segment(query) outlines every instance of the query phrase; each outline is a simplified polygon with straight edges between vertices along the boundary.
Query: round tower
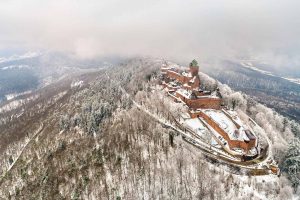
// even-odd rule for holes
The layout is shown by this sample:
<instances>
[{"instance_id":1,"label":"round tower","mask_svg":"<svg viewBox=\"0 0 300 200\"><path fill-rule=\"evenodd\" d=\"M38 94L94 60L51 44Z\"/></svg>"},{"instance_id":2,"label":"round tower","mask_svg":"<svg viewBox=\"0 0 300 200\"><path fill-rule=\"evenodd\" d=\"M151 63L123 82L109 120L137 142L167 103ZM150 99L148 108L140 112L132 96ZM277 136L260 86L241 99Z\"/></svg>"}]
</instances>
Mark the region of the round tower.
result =
<instances>
[{"instance_id":1,"label":"round tower","mask_svg":"<svg viewBox=\"0 0 300 200\"><path fill-rule=\"evenodd\" d=\"M193 60L190 64L189 69L190 67L190 71L192 75L193 76L198 76L199 70L198 62L195 60Z\"/></svg>"},{"instance_id":2,"label":"round tower","mask_svg":"<svg viewBox=\"0 0 300 200\"><path fill-rule=\"evenodd\" d=\"M199 71L199 67L197 66L190 66L190 71L192 75L193 76L197 76Z\"/></svg>"}]
</instances>

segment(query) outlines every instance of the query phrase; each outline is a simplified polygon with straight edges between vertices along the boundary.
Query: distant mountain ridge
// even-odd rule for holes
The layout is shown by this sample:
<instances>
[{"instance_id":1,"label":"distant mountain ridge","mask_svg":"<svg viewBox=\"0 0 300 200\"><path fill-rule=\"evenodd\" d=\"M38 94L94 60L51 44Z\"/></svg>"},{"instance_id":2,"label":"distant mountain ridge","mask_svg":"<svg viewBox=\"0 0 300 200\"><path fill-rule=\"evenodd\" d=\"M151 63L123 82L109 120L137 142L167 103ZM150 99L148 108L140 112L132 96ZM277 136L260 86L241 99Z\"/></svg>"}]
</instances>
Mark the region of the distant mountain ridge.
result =
<instances>
[{"instance_id":1,"label":"distant mountain ridge","mask_svg":"<svg viewBox=\"0 0 300 200\"><path fill-rule=\"evenodd\" d=\"M291 80L277 76L270 72L262 70L257 67L252 63L251 64L243 62L242 63L233 61L224 61L219 65L203 65L203 71L221 82L228 85L234 89L238 90L250 95L258 101L274 109L280 113L284 115L293 119L300 120L300 85Z\"/></svg>"},{"instance_id":2,"label":"distant mountain ridge","mask_svg":"<svg viewBox=\"0 0 300 200\"><path fill-rule=\"evenodd\" d=\"M60 79L63 75L73 73L80 71L103 68L104 67L108 67L112 65L112 63L119 62L121 58L114 57L108 58L84 59L79 59L72 55L60 53L52 52L26 52L21 54L3 57L0 57L0 102L7 100L6 95L14 96L16 94L25 92L30 90L34 90L40 87L42 87L52 82Z\"/></svg>"}]
</instances>

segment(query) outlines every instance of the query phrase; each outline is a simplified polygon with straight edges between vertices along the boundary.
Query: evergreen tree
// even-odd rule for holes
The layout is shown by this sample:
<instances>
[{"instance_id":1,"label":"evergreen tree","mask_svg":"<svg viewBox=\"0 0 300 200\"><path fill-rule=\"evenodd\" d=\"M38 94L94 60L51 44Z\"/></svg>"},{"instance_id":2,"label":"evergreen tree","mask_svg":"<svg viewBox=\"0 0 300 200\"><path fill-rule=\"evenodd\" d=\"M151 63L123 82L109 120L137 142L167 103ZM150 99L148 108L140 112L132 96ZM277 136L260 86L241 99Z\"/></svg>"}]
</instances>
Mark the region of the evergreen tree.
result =
<instances>
[{"instance_id":1,"label":"evergreen tree","mask_svg":"<svg viewBox=\"0 0 300 200\"><path fill-rule=\"evenodd\" d=\"M198 62L194 59L190 64L190 66L195 66L193 67L198 66Z\"/></svg>"}]
</instances>

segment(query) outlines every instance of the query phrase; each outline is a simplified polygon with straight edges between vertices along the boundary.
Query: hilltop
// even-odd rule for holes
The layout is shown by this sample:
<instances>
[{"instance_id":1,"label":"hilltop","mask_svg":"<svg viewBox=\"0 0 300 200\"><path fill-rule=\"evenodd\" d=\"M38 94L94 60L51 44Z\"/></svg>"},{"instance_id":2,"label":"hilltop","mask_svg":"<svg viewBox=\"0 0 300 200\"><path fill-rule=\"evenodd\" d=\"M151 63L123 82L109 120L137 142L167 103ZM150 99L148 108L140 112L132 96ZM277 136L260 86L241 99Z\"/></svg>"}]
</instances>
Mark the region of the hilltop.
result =
<instances>
[{"instance_id":1,"label":"hilltop","mask_svg":"<svg viewBox=\"0 0 300 200\"><path fill-rule=\"evenodd\" d=\"M158 59L139 58L130 60L122 64L92 72L80 72L66 76L62 79L47 86L8 102L0 107L0 127L1 131L0 166L0 199L155 199L244 199L248 198L259 199L292 199L293 186L284 170L280 177L272 174L261 176L253 176L242 169L206 155L195 146L183 138L175 124L173 117L178 117L184 108L165 96L163 91L159 90L157 82L161 67L165 62ZM243 120L249 115L266 133L272 144L271 152L280 165L284 165L289 141L295 139L290 129L290 122L284 122L280 115L240 93L232 91L228 86L220 84L203 73L198 73L201 84L208 90L217 84L225 106L234 107L236 114Z\"/></svg>"}]
</instances>

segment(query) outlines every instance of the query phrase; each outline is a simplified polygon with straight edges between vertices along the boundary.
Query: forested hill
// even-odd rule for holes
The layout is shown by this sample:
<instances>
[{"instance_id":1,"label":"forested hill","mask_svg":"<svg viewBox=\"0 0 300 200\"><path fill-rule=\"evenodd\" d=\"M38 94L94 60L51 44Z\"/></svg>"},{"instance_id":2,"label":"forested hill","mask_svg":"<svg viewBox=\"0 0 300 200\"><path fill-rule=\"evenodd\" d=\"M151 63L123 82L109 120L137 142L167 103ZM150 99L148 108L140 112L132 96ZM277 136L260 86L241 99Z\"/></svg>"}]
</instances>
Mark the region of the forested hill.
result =
<instances>
[{"instance_id":1,"label":"forested hill","mask_svg":"<svg viewBox=\"0 0 300 200\"><path fill-rule=\"evenodd\" d=\"M0 179L0 199L157 199L249 199L291 199L296 196L293 189L297 187L297 183L293 182L287 168L287 159L291 162L289 142L296 139L291 131L291 121L284 122L282 117L268 108L248 98L224 85L219 85L225 104L230 107L233 99L236 103L236 109L240 116L244 117L248 114L265 130L272 143L272 152L282 167L283 173L281 177L273 176L247 176L214 160L209 160L196 148L182 139L174 130L167 127L136 106L132 100L146 103L153 113L165 118L171 110L175 112L175 108L171 107L167 98L159 98L156 78L164 61L155 59L143 59L137 58L116 66L95 71L72 74L33 93L23 96L0 107ZM216 82L206 75L201 73L201 80L205 87L211 87Z\"/></svg>"},{"instance_id":2,"label":"forested hill","mask_svg":"<svg viewBox=\"0 0 300 200\"><path fill-rule=\"evenodd\" d=\"M117 57L103 57L91 59L79 59L73 55L54 52L46 52L40 53L32 52L28 52L24 54L10 56L2 58L0 56L0 103L12 97L16 97L24 93L28 93L52 83L60 79L67 74L78 72L96 70L110 66L114 63L119 62L121 59Z\"/></svg>"},{"instance_id":3,"label":"forested hill","mask_svg":"<svg viewBox=\"0 0 300 200\"><path fill-rule=\"evenodd\" d=\"M3 100L6 100L5 95L7 95L13 93L21 93L25 91L32 90L36 89L39 85L39 81L38 77L32 69L28 68L22 68L16 67L18 68L5 68L7 69L0 68L0 103L2 99Z\"/></svg>"}]
</instances>

